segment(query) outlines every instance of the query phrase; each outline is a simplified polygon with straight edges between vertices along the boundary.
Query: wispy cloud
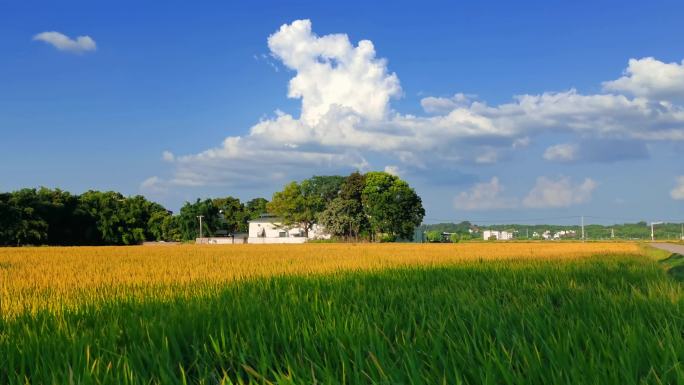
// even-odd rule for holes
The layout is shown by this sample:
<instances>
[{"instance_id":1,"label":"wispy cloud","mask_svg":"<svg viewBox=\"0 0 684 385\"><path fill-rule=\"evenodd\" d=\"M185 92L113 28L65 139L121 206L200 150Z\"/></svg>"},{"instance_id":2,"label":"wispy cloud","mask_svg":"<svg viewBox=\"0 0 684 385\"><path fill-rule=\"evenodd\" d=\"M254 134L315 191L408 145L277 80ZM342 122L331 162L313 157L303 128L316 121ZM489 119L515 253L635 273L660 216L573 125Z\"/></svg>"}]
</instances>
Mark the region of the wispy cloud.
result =
<instances>
[{"instance_id":1,"label":"wispy cloud","mask_svg":"<svg viewBox=\"0 0 684 385\"><path fill-rule=\"evenodd\" d=\"M503 196L504 189L497 177L493 177L490 181L482 183L475 184L470 190L459 193L454 200L454 208L458 210L472 211L477 210L491 210L507 208L512 208L517 206L517 200L513 198Z\"/></svg>"},{"instance_id":2,"label":"wispy cloud","mask_svg":"<svg viewBox=\"0 0 684 385\"><path fill-rule=\"evenodd\" d=\"M34 41L41 41L49 44L61 51L65 51L73 53L82 53L96 50L96 42L89 36L79 36L74 39L72 39L62 33L54 31L49 31L36 34L33 38Z\"/></svg>"},{"instance_id":3,"label":"wispy cloud","mask_svg":"<svg viewBox=\"0 0 684 385\"><path fill-rule=\"evenodd\" d=\"M580 184L574 184L569 177L562 176L555 179L554 178L542 177L537 178L536 184L522 202L524 207L533 208L552 208L567 207L588 202L591 198L597 184L594 180L587 178Z\"/></svg>"},{"instance_id":4,"label":"wispy cloud","mask_svg":"<svg viewBox=\"0 0 684 385\"><path fill-rule=\"evenodd\" d=\"M559 144L548 147L543 154L543 158L547 160L554 161L558 161L565 162L575 160L577 151L577 146L573 144Z\"/></svg>"},{"instance_id":5,"label":"wispy cloud","mask_svg":"<svg viewBox=\"0 0 684 385\"><path fill-rule=\"evenodd\" d=\"M670 195L672 199L679 200L684 200L684 175L676 177L676 184L674 188L670 191Z\"/></svg>"},{"instance_id":6,"label":"wispy cloud","mask_svg":"<svg viewBox=\"0 0 684 385\"><path fill-rule=\"evenodd\" d=\"M648 158L650 155L645 141L633 139L622 139L597 138L593 139L583 139L575 143L565 143L551 146L546 149L543 155L544 160L556 162L595 162L608 163L627 160L644 159Z\"/></svg>"},{"instance_id":7,"label":"wispy cloud","mask_svg":"<svg viewBox=\"0 0 684 385\"><path fill-rule=\"evenodd\" d=\"M498 177L494 177L489 181L473 185L469 190L460 192L454 199L454 206L455 210L474 211L479 211L503 209L526 208L538 209L567 207L588 202L597 186L597 182L587 177L582 183L576 184L572 182L571 178L564 176L560 176L556 178L540 176L529 192L522 200L516 197L505 194L505 189Z\"/></svg>"}]
</instances>

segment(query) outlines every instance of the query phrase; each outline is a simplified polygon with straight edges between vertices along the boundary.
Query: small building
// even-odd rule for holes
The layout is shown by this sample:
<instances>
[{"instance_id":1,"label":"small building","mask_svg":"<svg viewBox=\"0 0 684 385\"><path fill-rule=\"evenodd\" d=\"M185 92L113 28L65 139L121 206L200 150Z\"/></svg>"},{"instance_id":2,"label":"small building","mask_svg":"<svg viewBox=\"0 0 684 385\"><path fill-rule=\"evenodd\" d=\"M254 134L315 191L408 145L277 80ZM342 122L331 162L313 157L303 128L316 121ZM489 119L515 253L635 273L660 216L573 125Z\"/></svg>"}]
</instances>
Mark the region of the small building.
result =
<instances>
[{"instance_id":1,"label":"small building","mask_svg":"<svg viewBox=\"0 0 684 385\"><path fill-rule=\"evenodd\" d=\"M442 232L441 235L441 241L444 242L452 242L452 238L454 235L458 235L458 233L452 232Z\"/></svg>"},{"instance_id":2,"label":"small building","mask_svg":"<svg viewBox=\"0 0 684 385\"><path fill-rule=\"evenodd\" d=\"M494 239L499 240L512 240L513 238L513 234L512 232L504 231L488 230L484 230L486 231L483 231L483 239L486 240Z\"/></svg>"},{"instance_id":3,"label":"small building","mask_svg":"<svg viewBox=\"0 0 684 385\"><path fill-rule=\"evenodd\" d=\"M315 239L330 239L331 236L320 226L316 224L308 231L308 238L303 228L295 226L284 226L280 218L269 216L264 216L254 220L248 221L249 225L249 230L247 243L254 244L300 243Z\"/></svg>"},{"instance_id":4,"label":"small building","mask_svg":"<svg viewBox=\"0 0 684 385\"><path fill-rule=\"evenodd\" d=\"M557 232L553 234L553 239L558 240L568 238L572 238L576 237L576 231L572 230L562 230Z\"/></svg>"},{"instance_id":5,"label":"small building","mask_svg":"<svg viewBox=\"0 0 684 385\"><path fill-rule=\"evenodd\" d=\"M224 236L196 238L196 244L247 244L248 234L244 233L235 233L225 236Z\"/></svg>"}]
</instances>

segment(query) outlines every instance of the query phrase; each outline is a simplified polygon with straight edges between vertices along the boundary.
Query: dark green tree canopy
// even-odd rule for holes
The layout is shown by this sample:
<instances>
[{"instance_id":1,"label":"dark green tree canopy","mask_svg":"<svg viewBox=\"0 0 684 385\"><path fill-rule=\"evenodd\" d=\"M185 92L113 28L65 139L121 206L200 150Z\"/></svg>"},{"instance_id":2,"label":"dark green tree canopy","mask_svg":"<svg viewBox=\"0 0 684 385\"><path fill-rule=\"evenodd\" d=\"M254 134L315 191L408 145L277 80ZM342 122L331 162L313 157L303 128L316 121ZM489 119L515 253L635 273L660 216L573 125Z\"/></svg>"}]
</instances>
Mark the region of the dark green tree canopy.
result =
<instances>
[{"instance_id":1,"label":"dark green tree canopy","mask_svg":"<svg viewBox=\"0 0 684 385\"><path fill-rule=\"evenodd\" d=\"M297 226L302 228L307 236L309 231L315 222L318 214L325 207L321 196L315 193L314 190L306 180L300 184L296 182L292 182L286 185L282 191L274 193L272 200L268 203L267 208L269 212L281 218L283 226Z\"/></svg>"},{"instance_id":2,"label":"dark green tree canopy","mask_svg":"<svg viewBox=\"0 0 684 385\"><path fill-rule=\"evenodd\" d=\"M0 245L132 245L151 240L164 241L191 241L200 235L198 217L202 216L202 236L215 236L248 231L248 221L267 213L279 216L285 226L300 226L307 234L316 223L324 226L335 236L342 239L406 239L420 222L424 213L420 199L405 181L383 172L360 173L356 171L348 176L314 176L299 183L293 181L274 194L271 203L263 198L255 198L243 203L238 198L230 196L186 202L177 215L140 195L126 196L114 191L88 191L78 196L58 189L23 189L9 193L0 193Z\"/></svg>"},{"instance_id":3,"label":"dark green tree canopy","mask_svg":"<svg viewBox=\"0 0 684 385\"><path fill-rule=\"evenodd\" d=\"M255 198L250 200L246 203L245 208L247 215L249 219L257 219L262 215L267 213L267 208L268 200L264 198Z\"/></svg>"},{"instance_id":4,"label":"dark green tree canopy","mask_svg":"<svg viewBox=\"0 0 684 385\"><path fill-rule=\"evenodd\" d=\"M89 191L81 195L76 195L57 189L39 188L41 189L25 189L0 195L0 244L7 245L47 244L54 245L136 244L148 239L154 239L150 219L167 212L162 206L147 200L141 196L126 197L116 192Z\"/></svg>"},{"instance_id":5,"label":"dark green tree canopy","mask_svg":"<svg viewBox=\"0 0 684 385\"><path fill-rule=\"evenodd\" d=\"M275 193L268 207L268 211L282 218L284 225L297 225L308 231L316 222L325 227L329 233L339 238L356 239L364 235L373 239L411 239L415 229L422 221L424 214L421 200L412 188L404 181L395 176L382 172L372 172L365 175L355 171L347 177L333 176L315 176L300 183L293 182L285 186L283 190Z\"/></svg>"},{"instance_id":6,"label":"dark green tree canopy","mask_svg":"<svg viewBox=\"0 0 684 385\"><path fill-rule=\"evenodd\" d=\"M362 194L362 203L371 228L371 232L374 237L385 236L394 239L412 239L415 228L420 225L425 214L421 199L406 182L393 175L383 172L368 172L365 177L365 184Z\"/></svg>"},{"instance_id":7,"label":"dark green tree canopy","mask_svg":"<svg viewBox=\"0 0 684 385\"><path fill-rule=\"evenodd\" d=\"M246 222L248 219L248 215L244 206L238 198L230 197L213 199L213 203L219 210L220 223L219 228L230 233L243 232L247 230Z\"/></svg>"}]
</instances>

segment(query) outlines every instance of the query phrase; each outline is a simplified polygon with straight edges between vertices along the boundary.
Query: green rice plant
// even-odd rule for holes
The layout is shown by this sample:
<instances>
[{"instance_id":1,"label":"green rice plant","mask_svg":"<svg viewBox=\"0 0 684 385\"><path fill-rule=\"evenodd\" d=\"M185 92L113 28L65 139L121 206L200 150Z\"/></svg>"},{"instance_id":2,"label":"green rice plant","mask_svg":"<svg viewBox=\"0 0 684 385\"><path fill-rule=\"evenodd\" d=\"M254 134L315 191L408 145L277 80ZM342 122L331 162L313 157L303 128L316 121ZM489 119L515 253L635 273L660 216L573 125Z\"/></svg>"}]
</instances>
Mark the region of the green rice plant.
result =
<instances>
[{"instance_id":1,"label":"green rice plant","mask_svg":"<svg viewBox=\"0 0 684 385\"><path fill-rule=\"evenodd\" d=\"M124 295L60 312L44 310L0 320L0 383L5 384L340 384L670 384L683 383L684 331L684 293L679 283L669 277L655 260L641 255L604 255L590 258L551 260L475 260L447 266L413 266L371 271L339 271L320 275L260 277L218 285L199 282L183 290L198 294L155 299Z\"/></svg>"}]
</instances>

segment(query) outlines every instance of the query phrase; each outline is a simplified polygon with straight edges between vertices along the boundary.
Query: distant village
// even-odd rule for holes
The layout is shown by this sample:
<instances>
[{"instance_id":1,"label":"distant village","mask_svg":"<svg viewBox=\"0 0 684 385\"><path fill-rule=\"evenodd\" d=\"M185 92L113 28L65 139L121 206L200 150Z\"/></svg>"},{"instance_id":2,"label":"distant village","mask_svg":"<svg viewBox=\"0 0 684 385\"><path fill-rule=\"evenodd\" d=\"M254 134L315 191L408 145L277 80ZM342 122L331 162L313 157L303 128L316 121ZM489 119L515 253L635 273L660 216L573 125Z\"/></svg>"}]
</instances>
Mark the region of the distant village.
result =
<instances>
[{"instance_id":1,"label":"distant village","mask_svg":"<svg viewBox=\"0 0 684 385\"><path fill-rule=\"evenodd\" d=\"M440 233L438 239L431 234L431 236L423 235L424 241L431 242L452 242L460 240L471 240L480 239L490 241L505 241L519 238L520 230L482 230L476 226L474 226L468 229L468 236L454 232L450 232L444 231ZM522 237L525 239L552 240L575 239L579 236L576 230L562 230L556 231L546 230L542 232L534 231Z\"/></svg>"},{"instance_id":2,"label":"distant village","mask_svg":"<svg viewBox=\"0 0 684 385\"><path fill-rule=\"evenodd\" d=\"M548 230L541 233L535 231L530 234L532 239L558 240L577 237L577 232L574 230L562 230L555 232ZM485 240L513 240L519 232L518 230L510 231L506 231L486 230L482 232L482 238Z\"/></svg>"},{"instance_id":3,"label":"distant village","mask_svg":"<svg viewBox=\"0 0 684 385\"><path fill-rule=\"evenodd\" d=\"M458 223L447 223L423 224L417 229L414 237L416 242L455 242L473 240L490 241L529 240L558 241L563 240L576 240L583 239L600 240L619 240L684 239L684 223L655 222L639 222L608 225L590 224L585 225L583 234L581 225L523 224L479 225L466 221Z\"/></svg>"},{"instance_id":4,"label":"distant village","mask_svg":"<svg viewBox=\"0 0 684 385\"><path fill-rule=\"evenodd\" d=\"M259 218L249 221L248 232L228 234L222 236L197 238L196 242L204 244L274 244L283 243L290 244L303 243L314 240L330 240L331 236L322 226L314 225L307 236L302 228L284 226L279 218L271 215L264 215ZM423 242L452 242L460 240L474 240L479 239L491 241L504 241L519 238L520 230L483 230L476 226L472 226L468 231L469 236L465 237L461 234L454 232L441 232L438 239L424 237ZM528 238L543 240L577 239L578 233L574 230L562 230L556 231L546 230L542 232L533 231ZM527 239L527 235L522 237Z\"/></svg>"}]
</instances>

